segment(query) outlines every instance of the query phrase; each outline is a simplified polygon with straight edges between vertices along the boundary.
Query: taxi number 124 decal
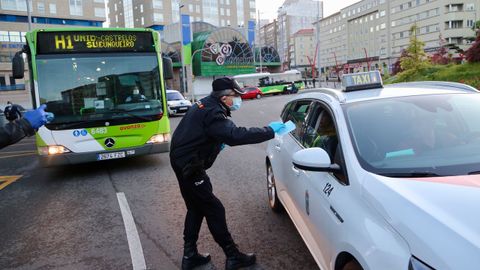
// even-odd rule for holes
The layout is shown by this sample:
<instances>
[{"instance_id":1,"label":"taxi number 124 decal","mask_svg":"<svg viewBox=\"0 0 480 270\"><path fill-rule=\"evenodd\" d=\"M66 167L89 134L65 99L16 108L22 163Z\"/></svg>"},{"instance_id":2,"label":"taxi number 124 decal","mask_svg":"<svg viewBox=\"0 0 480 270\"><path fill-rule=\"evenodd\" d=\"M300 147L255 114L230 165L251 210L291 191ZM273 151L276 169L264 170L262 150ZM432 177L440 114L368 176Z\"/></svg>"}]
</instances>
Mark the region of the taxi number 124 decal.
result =
<instances>
[{"instance_id":1,"label":"taxi number 124 decal","mask_svg":"<svg viewBox=\"0 0 480 270\"><path fill-rule=\"evenodd\" d=\"M106 134L107 132L107 128L103 127L104 128L92 128L90 131L90 132L92 135L99 134Z\"/></svg>"},{"instance_id":2,"label":"taxi number 124 decal","mask_svg":"<svg viewBox=\"0 0 480 270\"><path fill-rule=\"evenodd\" d=\"M331 196L330 195L334 188L330 183L327 183L324 188L323 191L327 196Z\"/></svg>"}]
</instances>

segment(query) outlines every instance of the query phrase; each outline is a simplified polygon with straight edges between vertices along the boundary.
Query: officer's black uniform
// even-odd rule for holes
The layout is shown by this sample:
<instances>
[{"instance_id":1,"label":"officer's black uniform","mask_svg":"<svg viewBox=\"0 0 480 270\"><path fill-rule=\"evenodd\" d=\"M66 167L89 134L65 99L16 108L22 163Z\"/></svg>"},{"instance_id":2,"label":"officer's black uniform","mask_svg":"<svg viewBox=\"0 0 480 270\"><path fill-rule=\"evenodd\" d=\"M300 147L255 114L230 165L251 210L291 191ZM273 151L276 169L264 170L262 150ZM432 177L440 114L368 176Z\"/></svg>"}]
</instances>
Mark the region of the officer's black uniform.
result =
<instances>
[{"instance_id":1,"label":"officer's black uniform","mask_svg":"<svg viewBox=\"0 0 480 270\"><path fill-rule=\"evenodd\" d=\"M4 126L0 128L0 149L7 146L15 143L19 141L23 138L27 136L31 136L35 134L35 131L31 125L27 120L23 119L18 119L20 120L15 120L8 123Z\"/></svg>"},{"instance_id":2,"label":"officer's black uniform","mask_svg":"<svg viewBox=\"0 0 480 270\"><path fill-rule=\"evenodd\" d=\"M251 128L237 127L229 118L230 110L218 97L208 96L193 105L183 118L174 133L172 139L170 153L170 159L172 167L178 179L181 192L187 207L187 213L185 221L184 238L186 244L196 245L197 240L203 218L206 218L209 229L215 240L225 251L226 247L235 245L227 227L224 207L218 198L213 194L210 180L206 172L213 164L221 149L222 142L231 146L238 145L260 143L273 138L274 132L271 127L257 128Z\"/></svg>"}]
</instances>

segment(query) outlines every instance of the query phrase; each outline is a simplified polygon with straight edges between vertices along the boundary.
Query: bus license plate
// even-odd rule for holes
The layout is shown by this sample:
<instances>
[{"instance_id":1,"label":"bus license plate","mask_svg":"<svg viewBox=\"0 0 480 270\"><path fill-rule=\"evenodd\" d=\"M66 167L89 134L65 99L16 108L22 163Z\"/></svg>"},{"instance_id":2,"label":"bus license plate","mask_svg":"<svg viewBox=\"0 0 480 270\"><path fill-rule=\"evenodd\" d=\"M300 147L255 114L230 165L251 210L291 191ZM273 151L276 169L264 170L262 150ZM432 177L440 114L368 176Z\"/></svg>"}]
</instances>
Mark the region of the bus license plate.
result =
<instances>
[{"instance_id":1,"label":"bus license plate","mask_svg":"<svg viewBox=\"0 0 480 270\"><path fill-rule=\"evenodd\" d=\"M111 152L113 153L108 153L98 154L97 159L98 160L105 160L114 159L125 158L126 154L125 152Z\"/></svg>"}]
</instances>

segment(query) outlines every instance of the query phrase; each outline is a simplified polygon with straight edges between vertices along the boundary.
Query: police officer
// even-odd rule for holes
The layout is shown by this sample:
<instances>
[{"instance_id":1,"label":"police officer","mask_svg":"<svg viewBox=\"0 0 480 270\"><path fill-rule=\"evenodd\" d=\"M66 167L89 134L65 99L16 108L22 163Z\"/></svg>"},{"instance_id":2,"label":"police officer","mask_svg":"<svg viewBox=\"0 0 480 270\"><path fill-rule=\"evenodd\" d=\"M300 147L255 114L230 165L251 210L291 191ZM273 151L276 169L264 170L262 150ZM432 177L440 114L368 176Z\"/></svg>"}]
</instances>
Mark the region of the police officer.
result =
<instances>
[{"instance_id":1,"label":"police officer","mask_svg":"<svg viewBox=\"0 0 480 270\"><path fill-rule=\"evenodd\" d=\"M231 146L249 144L260 143L273 138L275 133L280 131L286 126L281 122L271 122L268 127L258 128L251 128L237 127L229 118L232 110L238 110L241 105L241 97L242 91L236 81L227 77L223 77L213 81L212 86L213 90L210 95L194 104L182 119L174 133L172 139L170 153L170 161L179 183L181 193L187 208L184 231L184 255L182 261L182 269L189 269L210 262L210 255L198 253L196 244L203 219L205 217L210 231L217 243L221 246L227 257L225 269L234 269L253 265L257 259L254 254L245 254L239 251L227 227L224 207L219 199L213 194L210 179L206 172L213 164L217 156L226 144Z\"/></svg>"},{"instance_id":2,"label":"police officer","mask_svg":"<svg viewBox=\"0 0 480 270\"><path fill-rule=\"evenodd\" d=\"M47 113L44 111L47 105L42 105L37 109L26 112L23 118L9 122L9 123L2 127L0 127L0 149L17 142L24 138L26 136L30 136L34 135L36 130L42 126L47 122Z\"/></svg>"}]
</instances>

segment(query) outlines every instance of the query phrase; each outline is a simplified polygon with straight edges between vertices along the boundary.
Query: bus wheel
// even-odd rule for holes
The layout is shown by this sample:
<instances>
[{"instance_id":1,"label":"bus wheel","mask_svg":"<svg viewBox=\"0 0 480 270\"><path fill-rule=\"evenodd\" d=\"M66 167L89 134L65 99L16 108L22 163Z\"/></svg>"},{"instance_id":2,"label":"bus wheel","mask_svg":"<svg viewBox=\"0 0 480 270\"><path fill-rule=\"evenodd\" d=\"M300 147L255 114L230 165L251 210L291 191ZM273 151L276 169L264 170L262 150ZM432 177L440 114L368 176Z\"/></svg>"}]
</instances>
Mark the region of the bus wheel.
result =
<instances>
[{"instance_id":1,"label":"bus wheel","mask_svg":"<svg viewBox=\"0 0 480 270\"><path fill-rule=\"evenodd\" d=\"M260 99L262 96L259 94L257 94L256 97L258 99Z\"/></svg>"}]
</instances>

